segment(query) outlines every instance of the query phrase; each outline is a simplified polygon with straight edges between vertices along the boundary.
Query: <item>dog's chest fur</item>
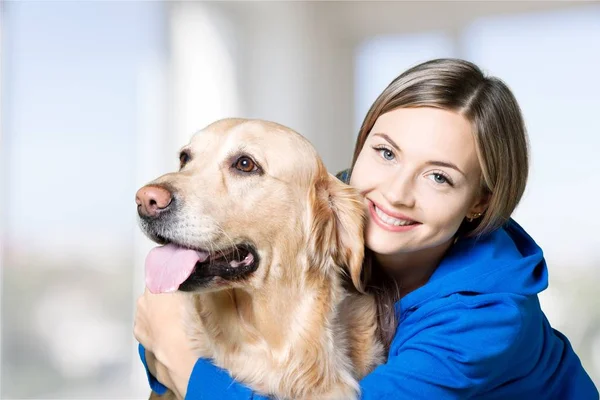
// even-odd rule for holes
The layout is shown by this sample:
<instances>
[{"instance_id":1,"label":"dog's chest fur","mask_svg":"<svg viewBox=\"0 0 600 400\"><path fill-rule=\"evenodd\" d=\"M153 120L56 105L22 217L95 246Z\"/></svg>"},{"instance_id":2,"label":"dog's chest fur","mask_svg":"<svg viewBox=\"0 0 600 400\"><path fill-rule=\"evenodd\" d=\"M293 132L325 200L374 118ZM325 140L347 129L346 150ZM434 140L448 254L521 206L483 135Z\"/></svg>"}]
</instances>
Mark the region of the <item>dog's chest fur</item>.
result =
<instances>
[{"instance_id":1,"label":"dog's chest fur","mask_svg":"<svg viewBox=\"0 0 600 400\"><path fill-rule=\"evenodd\" d=\"M195 339L197 356L210 359L218 366L229 371L233 378L259 392L274 394L280 399L352 399L358 396L358 380L383 361L383 347L376 339L376 308L371 296L365 295L334 293L322 293L312 296L302 295L301 299L315 299L315 301L301 301L293 307L287 306L289 315L274 315L266 318L241 304L249 299L241 299L232 291L219 292L191 295L188 310L190 336ZM260 302L254 302L253 307L261 307ZM271 330L268 325L279 321ZM259 317L268 321L257 321Z\"/></svg>"}]
</instances>

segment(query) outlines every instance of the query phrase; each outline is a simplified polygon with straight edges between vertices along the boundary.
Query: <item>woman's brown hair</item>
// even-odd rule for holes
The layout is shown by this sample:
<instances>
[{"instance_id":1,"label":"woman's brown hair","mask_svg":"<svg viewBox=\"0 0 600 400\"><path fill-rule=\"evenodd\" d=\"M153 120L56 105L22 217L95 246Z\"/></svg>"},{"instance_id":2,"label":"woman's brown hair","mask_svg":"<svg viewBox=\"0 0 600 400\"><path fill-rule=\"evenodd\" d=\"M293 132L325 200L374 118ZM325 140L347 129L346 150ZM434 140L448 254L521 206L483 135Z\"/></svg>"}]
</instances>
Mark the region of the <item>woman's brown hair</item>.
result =
<instances>
[{"instance_id":1,"label":"woman's brown hair","mask_svg":"<svg viewBox=\"0 0 600 400\"><path fill-rule=\"evenodd\" d=\"M521 111L514 96L508 87L498 78L487 76L473 63L457 59L436 59L415 66L395 78L373 103L361 126L356 144L352 163L353 167L375 122L381 115L398 108L433 107L457 112L471 122L482 173L480 188L482 194L489 196L488 207L482 217L470 222L465 219L458 233L462 236L475 236L488 233L502 226L510 217L523 195L528 175L528 140ZM394 336L397 324L394 305L399 298L398 285L378 268L372 255L367 249L363 268L368 286L376 298L379 316L379 332L384 343L388 348Z\"/></svg>"}]
</instances>

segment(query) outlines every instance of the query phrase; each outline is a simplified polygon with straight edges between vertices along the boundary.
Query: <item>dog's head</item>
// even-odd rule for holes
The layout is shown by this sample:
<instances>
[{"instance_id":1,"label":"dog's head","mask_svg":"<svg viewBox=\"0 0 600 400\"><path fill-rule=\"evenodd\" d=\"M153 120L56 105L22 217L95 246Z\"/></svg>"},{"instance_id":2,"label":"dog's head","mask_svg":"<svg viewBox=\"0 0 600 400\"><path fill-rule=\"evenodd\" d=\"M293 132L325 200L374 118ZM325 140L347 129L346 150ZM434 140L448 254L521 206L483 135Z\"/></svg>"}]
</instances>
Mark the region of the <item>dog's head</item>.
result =
<instances>
[{"instance_id":1,"label":"dog's head","mask_svg":"<svg viewBox=\"0 0 600 400\"><path fill-rule=\"evenodd\" d=\"M364 207L357 192L328 173L312 145L300 135L285 127L266 121L229 119L216 122L195 135L189 144L180 151L180 171L162 176L139 190L136 197L141 227L148 237L163 245L151 251L146 261L146 283L151 291L205 291L231 288L260 289L267 283L290 279L307 279L307 273L316 277L347 272L356 287L361 290L361 272L364 247L363 239Z\"/></svg>"}]
</instances>

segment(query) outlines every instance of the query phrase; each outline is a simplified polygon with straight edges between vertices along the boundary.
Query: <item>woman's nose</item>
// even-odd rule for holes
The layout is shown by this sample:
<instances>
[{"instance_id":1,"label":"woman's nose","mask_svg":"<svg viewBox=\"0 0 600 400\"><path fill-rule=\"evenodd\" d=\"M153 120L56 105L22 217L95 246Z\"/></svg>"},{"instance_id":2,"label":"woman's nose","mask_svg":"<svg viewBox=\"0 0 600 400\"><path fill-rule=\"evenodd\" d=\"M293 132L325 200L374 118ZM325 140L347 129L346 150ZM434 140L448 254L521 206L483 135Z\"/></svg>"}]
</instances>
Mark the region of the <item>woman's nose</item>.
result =
<instances>
[{"instance_id":1,"label":"woman's nose","mask_svg":"<svg viewBox=\"0 0 600 400\"><path fill-rule=\"evenodd\" d=\"M381 191L382 191L383 195L390 205L399 206L403 206L409 208L415 206L415 195L414 178L400 170L398 173L393 174L383 183Z\"/></svg>"}]
</instances>

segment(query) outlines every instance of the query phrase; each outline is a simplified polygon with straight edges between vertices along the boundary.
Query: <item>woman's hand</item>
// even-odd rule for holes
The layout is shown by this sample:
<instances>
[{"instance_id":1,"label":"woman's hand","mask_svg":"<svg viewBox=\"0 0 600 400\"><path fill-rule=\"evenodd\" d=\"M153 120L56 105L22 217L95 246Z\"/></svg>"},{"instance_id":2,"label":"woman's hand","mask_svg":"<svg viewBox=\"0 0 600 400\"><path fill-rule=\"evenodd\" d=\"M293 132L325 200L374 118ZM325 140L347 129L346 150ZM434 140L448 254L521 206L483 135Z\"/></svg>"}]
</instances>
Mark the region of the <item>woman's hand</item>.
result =
<instances>
[{"instance_id":1,"label":"woman's hand","mask_svg":"<svg viewBox=\"0 0 600 400\"><path fill-rule=\"evenodd\" d=\"M180 398L184 398L187 390L188 382L194 366L197 360L192 349L190 338L186 335L185 326L185 307L188 300L185 294L179 293L152 294L146 289L143 295L138 298L134 322L134 335L146 350L146 359L149 370L161 383L170 389Z\"/></svg>"}]
</instances>

